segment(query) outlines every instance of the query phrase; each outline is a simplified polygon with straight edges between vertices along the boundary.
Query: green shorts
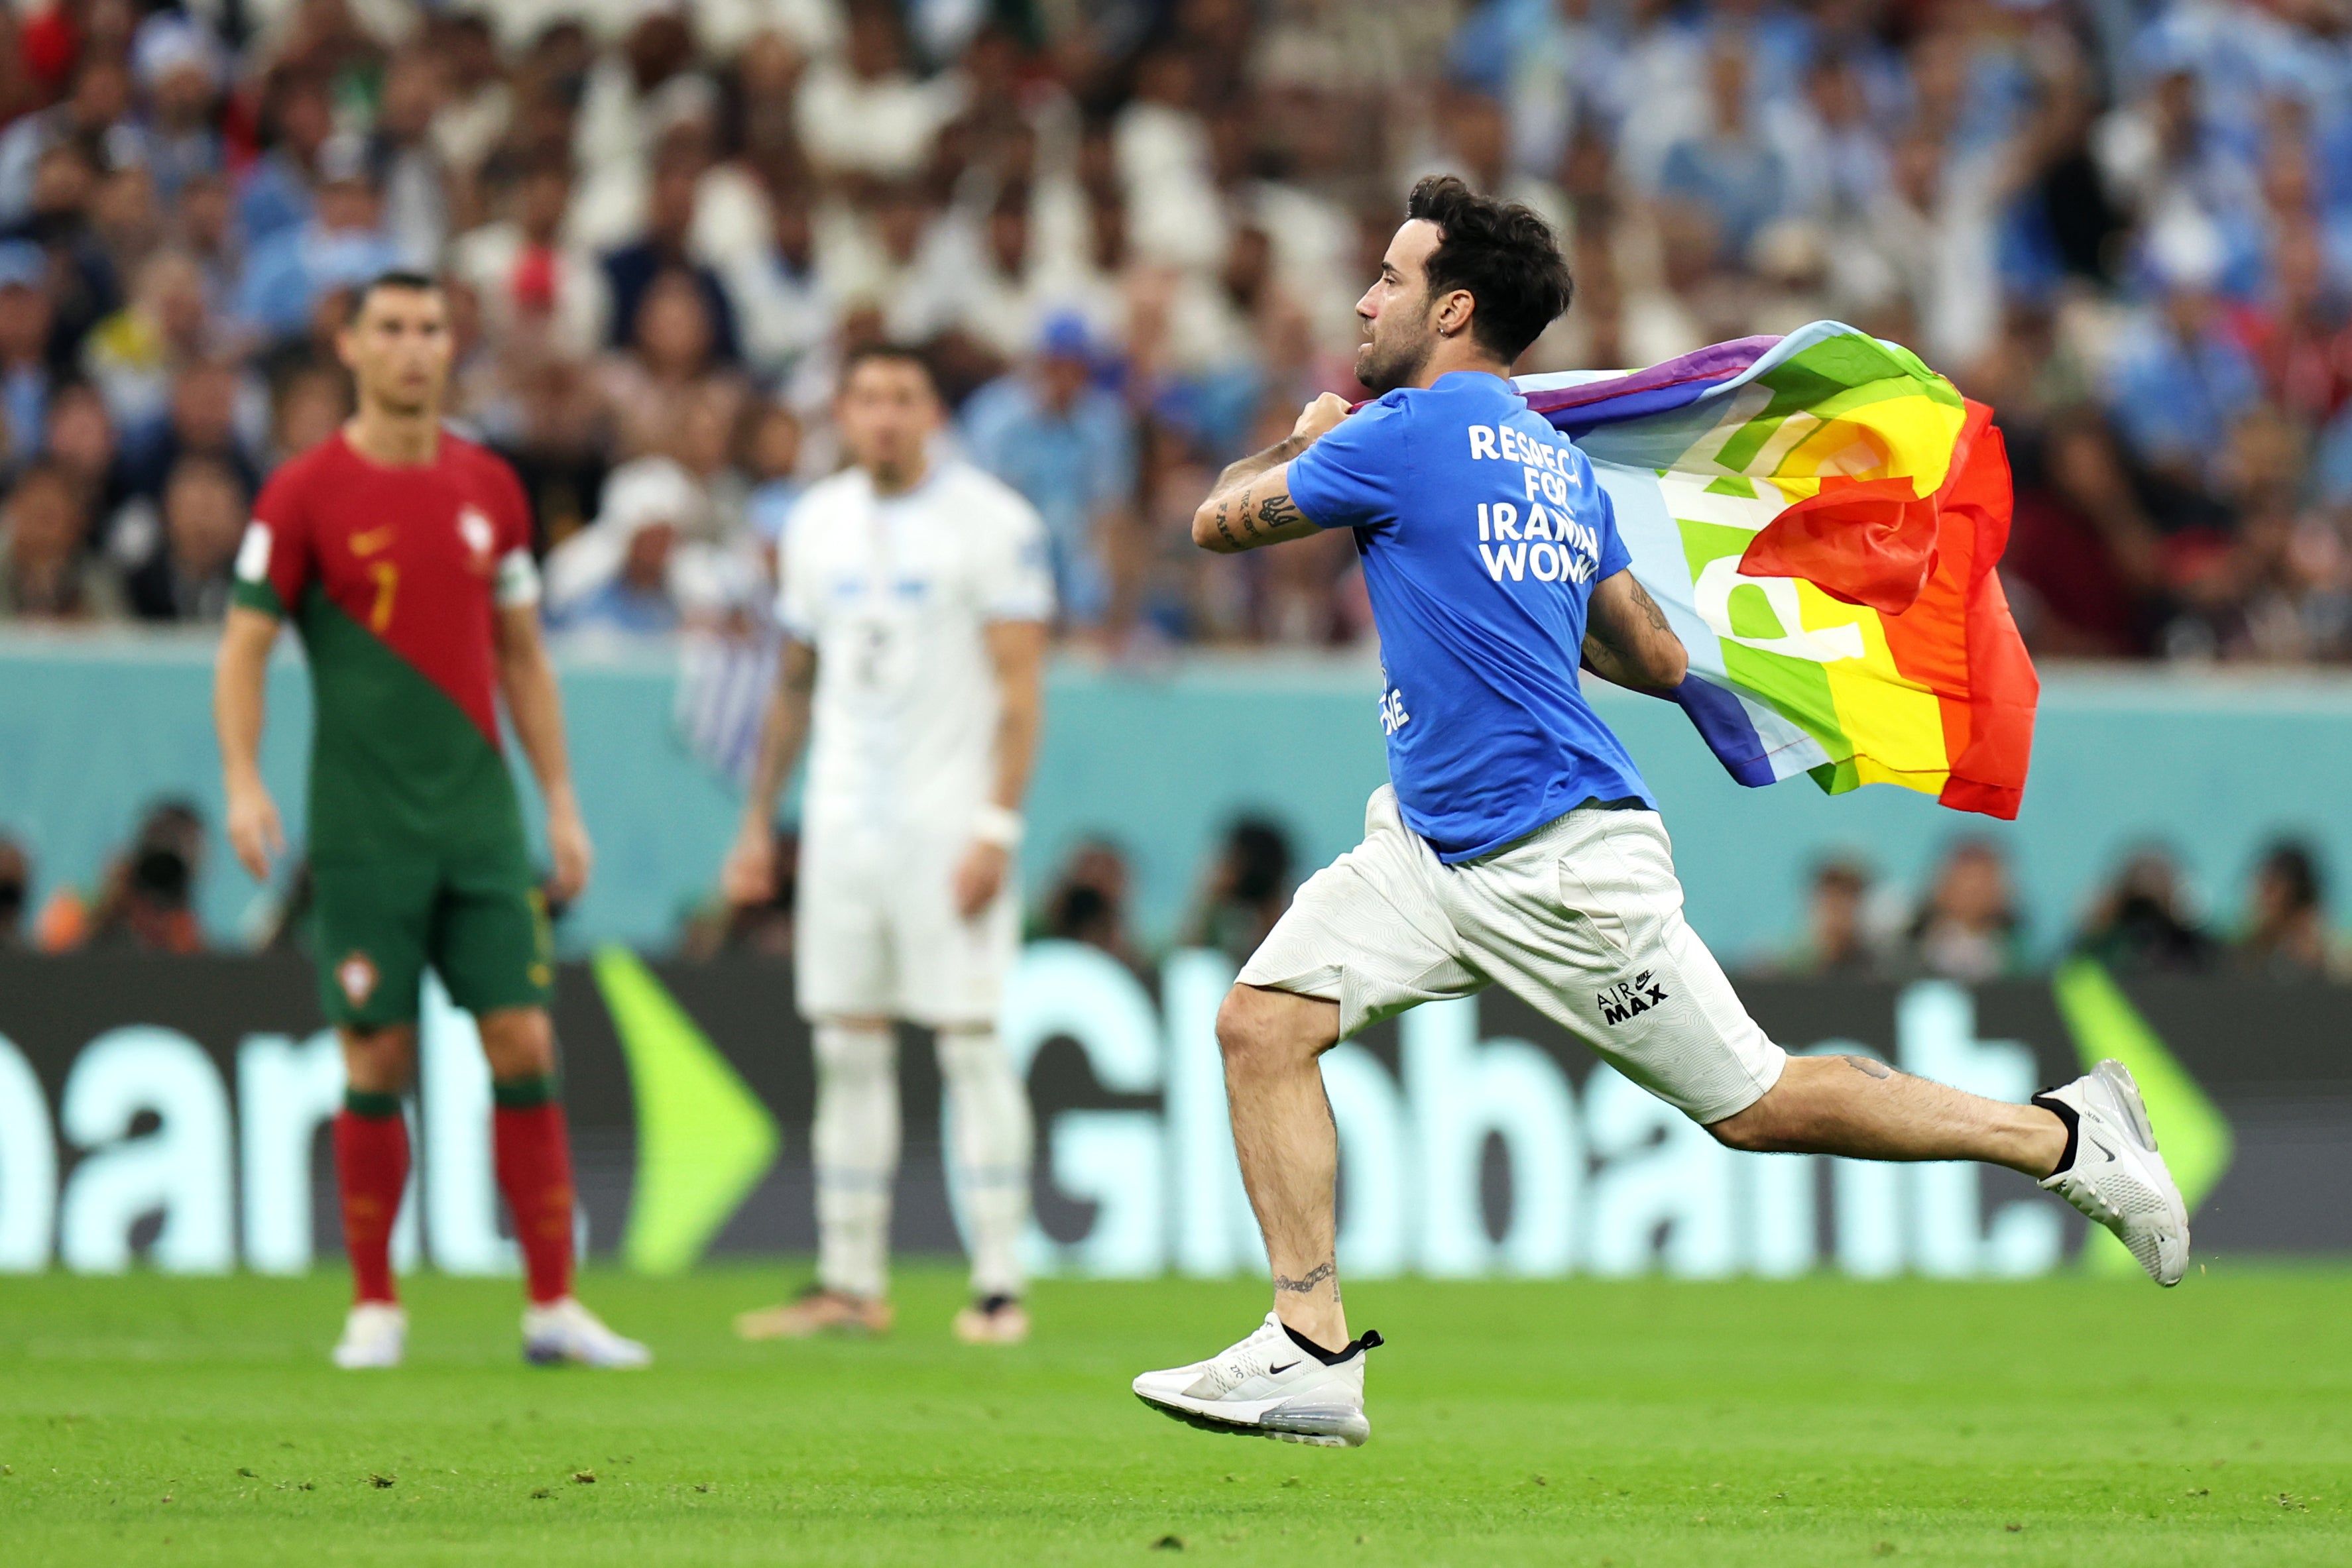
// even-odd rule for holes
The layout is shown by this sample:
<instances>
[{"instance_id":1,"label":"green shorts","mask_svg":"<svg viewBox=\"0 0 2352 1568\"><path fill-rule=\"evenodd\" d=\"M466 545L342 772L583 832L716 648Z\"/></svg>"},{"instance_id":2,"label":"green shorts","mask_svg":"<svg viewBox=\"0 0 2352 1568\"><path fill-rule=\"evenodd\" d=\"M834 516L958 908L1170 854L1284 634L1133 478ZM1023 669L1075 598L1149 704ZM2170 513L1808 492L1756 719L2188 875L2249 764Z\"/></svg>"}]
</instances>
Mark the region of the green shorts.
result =
<instances>
[{"instance_id":1,"label":"green shorts","mask_svg":"<svg viewBox=\"0 0 2352 1568\"><path fill-rule=\"evenodd\" d=\"M443 862L421 854L412 859L313 864L313 932L323 1009L332 1024L365 1029L413 1022L418 1018L423 974L427 964L438 974L455 1003L478 1016L501 1008L546 1007L552 997L552 943L545 900L525 859L497 854Z\"/></svg>"}]
</instances>

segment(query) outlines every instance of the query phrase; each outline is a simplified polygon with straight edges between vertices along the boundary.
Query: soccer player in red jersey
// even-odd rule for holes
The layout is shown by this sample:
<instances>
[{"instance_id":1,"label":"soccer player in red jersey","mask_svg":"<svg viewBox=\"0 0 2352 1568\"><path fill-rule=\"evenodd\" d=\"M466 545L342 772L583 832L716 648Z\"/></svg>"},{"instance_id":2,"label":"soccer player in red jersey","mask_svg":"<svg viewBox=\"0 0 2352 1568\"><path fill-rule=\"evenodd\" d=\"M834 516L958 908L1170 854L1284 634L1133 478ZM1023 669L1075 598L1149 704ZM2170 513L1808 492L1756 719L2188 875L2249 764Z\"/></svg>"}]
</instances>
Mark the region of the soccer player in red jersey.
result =
<instances>
[{"instance_id":1,"label":"soccer player in red jersey","mask_svg":"<svg viewBox=\"0 0 2352 1568\"><path fill-rule=\"evenodd\" d=\"M439 415L453 349L444 296L430 277L393 272L358 293L337 346L355 382L358 411L335 435L282 466L262 492L237 561L237 583L216 666L215 705L233 848L257 879L284 846L279 816L257 768L268 653L282 622L292 620L305 645L315 693L308 835L321 998L341 1040L348 1089L333 1140L355 1301L333 1359L343 1367L396 1366L405 1345L388 1250L411 1160L401 1100L414 1077L421 983L426 964L477 1021L494 1084L494 1171L511 1212L529 1281L523 1350L530 1361L634 1368L650 1361L645 1347L612 1333L572 1297L573 1187L548 1006L552 978L546 895L568 901L585 884L592 852L570 780L557 685L541 642L527 502L503 460L444 429ZM544 894L538 884L498 728L500 695L544 798L554 871Z\"/></svg>"}]
</instances>

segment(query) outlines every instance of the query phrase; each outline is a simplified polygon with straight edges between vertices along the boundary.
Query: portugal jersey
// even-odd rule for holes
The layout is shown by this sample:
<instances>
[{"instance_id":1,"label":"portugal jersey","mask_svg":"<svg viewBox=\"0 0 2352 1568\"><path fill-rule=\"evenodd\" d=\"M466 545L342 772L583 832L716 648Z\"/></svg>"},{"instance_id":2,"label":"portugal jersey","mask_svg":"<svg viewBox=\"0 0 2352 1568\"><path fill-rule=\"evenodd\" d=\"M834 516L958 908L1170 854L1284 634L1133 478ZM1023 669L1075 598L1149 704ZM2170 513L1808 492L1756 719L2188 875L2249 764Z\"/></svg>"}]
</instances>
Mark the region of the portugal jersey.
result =
<instances>
[{"instance_id":1,"label":"portugal jersey","mask_svg":"<svg viewBox=\"0 0 2352 1568\"><path fill-rule=\"evenodd\" d=\"M810 487L788 517L781 557L780 619L790 637L814 645L819 656L803 815L811 834L873 832L904 838L936 834L960 849L968 841L975 812L988 800L1001 694L983 632L993 622L1050 620L1055 601L1042 521L1034 508L1009 487L966 463L938 464L919 486L904 495L878 497L866 473L854 467Z\"/></svg>"},{"instance_id":2,"label":"portugal jersey","mask_svg":"<svg viewBox=\"0 0 2352 1568\"><path fill-rule=\"evenodd\" d=\"M262 491L236 563L236 603L293 622L308 653L316 705L309 813L310 858L321 863L489 852L510 857L521 841L520 813L499 739L494 620L499 609L537 600L526 497L509 467L493 453L444 431L431 464L386 467L359 455L341 432L279 469Z\"/></svg>"}]
</instances>

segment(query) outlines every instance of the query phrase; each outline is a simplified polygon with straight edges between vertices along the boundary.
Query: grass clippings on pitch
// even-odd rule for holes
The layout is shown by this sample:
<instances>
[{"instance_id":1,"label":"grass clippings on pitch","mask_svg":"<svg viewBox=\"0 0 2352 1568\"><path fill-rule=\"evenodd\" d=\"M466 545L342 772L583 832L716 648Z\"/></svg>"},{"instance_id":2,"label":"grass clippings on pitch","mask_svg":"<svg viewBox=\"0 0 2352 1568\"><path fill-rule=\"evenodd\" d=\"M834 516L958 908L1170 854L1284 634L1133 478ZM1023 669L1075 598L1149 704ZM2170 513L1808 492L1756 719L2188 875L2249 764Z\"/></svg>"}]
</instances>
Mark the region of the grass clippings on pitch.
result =
<instances>
[{"instance_id":1,"label":"grass clippings on pitch","mask_svg":"<svg viewBox=\"0 0 2352 1568\"><path fill-rule=\"evenodd\" d=\"M1364 1282L1349 1290L1353 1323L1391 1336L1370 1369L1372 1444L1337 1451L1203 1435L1144 1410L1125 1389L1133 1372L1213 1353L1263 1314L1264 1289L1241 1282L1040 1286L1035 1342L1010 1352L962 1348L946 1331L961 1283L945 1269L900 1275L900 1330L887 1341L742 1345L728 1331L732 1313L781 1292L783 1270L718 1270L668 1282L592 1275L583 1293L660 1356L649 1374L596 1375L520 1365L510 1282L415 1281L410 1365L394 1374L338 1374L324 1361L342 1308L338 1280L0 1279L0 1556L9 1563L591 1564L1223 1563L1702 1564L2324 1564L2352 1560L2352 1273L2219 1267L2175 1291L2072 1277L2023 1284Z\"/></svg>"}]
</instances>

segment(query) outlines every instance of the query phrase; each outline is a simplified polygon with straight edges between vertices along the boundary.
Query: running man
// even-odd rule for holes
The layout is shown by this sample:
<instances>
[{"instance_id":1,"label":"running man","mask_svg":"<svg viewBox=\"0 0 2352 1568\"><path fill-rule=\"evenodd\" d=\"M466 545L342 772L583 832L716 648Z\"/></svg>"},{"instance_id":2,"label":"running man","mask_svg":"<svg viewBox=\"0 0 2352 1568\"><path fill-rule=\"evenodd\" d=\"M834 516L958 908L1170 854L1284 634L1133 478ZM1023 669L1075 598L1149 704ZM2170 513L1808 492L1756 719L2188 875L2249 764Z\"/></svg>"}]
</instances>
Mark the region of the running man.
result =
<instances>
[{"instance_id":1,"label":"running man","mask_svg":"<svg viewBox=\"0 0 2352 1568\"><path fill-rule=\"evenodd\" d=\"M268 655L282 622L292 619L308 654L315 697L308 831L321 1000L341 1040L348 1090L333 1128L337 1172L356 1297L333 1360L343 1368L394 1367L404 1356L406 1320L395 1295L388 1249L411 1163L402 1098L414 1078L421 981L428 963L477 1023L493 1082L494 1165L527 1269L523 1354L531 1361L633 1368L648 1363L646 1348L612 1333L572 1297L573 1186L549 1008L552 974L547 908L529 856L517 795L500 745L498 711L501 695L546 803L554 873L546 894L568 901L585 884L592 852L571 785L556 681L541 644L528 506L513 472L495 455L441 428L440 411L453 353L445 298L430 277L394 271L358 291L337 346L356 386L357 412L334 436L283 465L261 493L243 546L216 669L215 706L233 849L257 880L284 846L279 815L257 769Z\"/></svg>"},{"instance_id":2,"label":"running man","mask_svg":"<svg viewBox=\"0 0 2352 1568\"><path fill-rule=\"evenodd\" d=\"M745 904L773 897L776 798L810 737L803 810L795 960L797 1006L813 1026L817 1083L813 1142L820 1250L817 1283L795 1301L739 1317L744 1338L801 1337L826 1330L886 1332L888 1228L900 1137L893 1021L932 1028L953 1131L951 1155L971 1244L972 1300L953 1323L967 1343L1015 1343L1028 1335L1017 1244L1028 1214L1033 1134L1030 1106L994 1032L1002 982L1016 955L1019 911L1013 861L1040 725L1042 665L1054 602L1042 518L1019 495L971 465L931 457L943 411L926 362L908 350L883 346L853 350L843 368L835 417L852 466L809 489L788 516L782 549L780 615L787 638L739 835L722 871L727 896Z\"/></svg>"},{"instance_id":3,"label":"running man","mask_svg":"<svg viewBox=\"0 0 2352 1568\"><path fill-rule=\"evenodd\" d=\"M1353 528L1381 642L1390 784L1370 798L1364 842L1310 880L1243 971L1218 1017L1235 1148L1274 1271L1275 1308L1258 1330L1210 1361L1137 1377L1136 1395L1170 1415L1209 1428L1338 1447L1364 1442L1363 1364L1377 1333L1351 1339L1335 1266L1336 1140L1317 1059L1342 1038L1418 1004L1501 985L1591 1045L1604 1060L1736 1148L1894 1160L1977 1160L2024 1172L2116 1232L2160 1284L2177 1283L2187 1263L2188 1219L2128 1074L2115 1062L2023 1106L1979 1099L1857 1057L1790 1057L1761 1032L1690 927L1655 803L1625 750L1583 700L1574 661L1615 684L1664 695L1685 676L1685 650L1630 571L1611 503L1581 452L1527 407L1505 379L1517 358L1570 303L1570 280L1552 234L1536 214L1436 176L1417 184L1377 277L1361 298L1358 379L1381 395L1357 412L1328 393L1305 410L1290 439L1229 467L1193 519L1196 543L1225 553ZM1554 553L1555 571L1508 576L1487 569L1478 540L1495 517ZM1608 1006L1631 992L1646 1009Z\"/></svg>"}]
</instances>

